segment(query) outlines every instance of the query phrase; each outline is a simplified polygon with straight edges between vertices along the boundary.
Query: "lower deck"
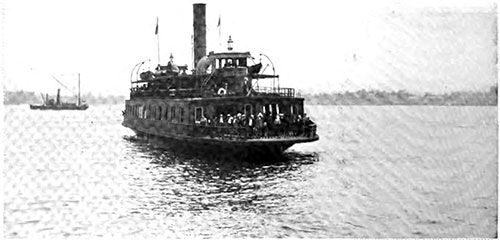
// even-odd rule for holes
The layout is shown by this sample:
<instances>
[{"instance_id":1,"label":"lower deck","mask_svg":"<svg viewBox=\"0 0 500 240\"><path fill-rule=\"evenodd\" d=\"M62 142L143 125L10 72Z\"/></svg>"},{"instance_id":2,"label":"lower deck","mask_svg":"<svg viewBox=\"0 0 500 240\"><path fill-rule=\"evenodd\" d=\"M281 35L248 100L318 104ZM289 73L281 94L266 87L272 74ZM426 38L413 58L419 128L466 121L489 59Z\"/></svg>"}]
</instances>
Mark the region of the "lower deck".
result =
<instances>
[{"instance_id":1,"label":"lower deck","mask_svg":"<svg viewBox=\"0 0 500 240\"><path fill-rule=\"evenodd\" d=\"M298 143L317 141L319 137L313 129L305 129L301 131L293 132L276 132L272 133L267 129L262 129L260 133L254 128L219 126L206 126L163 122L151 120L124 119L123 126L127 127L138 133L192 142L212 144L222 144L248 146L271 145L292 145Z\"/></svg>"},{"instance_id":2,"label":"lower deck","mask_svg":"<svg viewBox=\"0 0 500 240\"><path fill-rule=\"evenodd\" d=\"M211 144L224 144L246 146L261 146L268 145L288 147L296 143L311 142L320 139L316 134L316 126L303 112L303 99L299 98L269 97L240 97L236 98L182 99L135 99L126 101L123 125L137 132L179 140Z\"/></svg>"}]
</instances>

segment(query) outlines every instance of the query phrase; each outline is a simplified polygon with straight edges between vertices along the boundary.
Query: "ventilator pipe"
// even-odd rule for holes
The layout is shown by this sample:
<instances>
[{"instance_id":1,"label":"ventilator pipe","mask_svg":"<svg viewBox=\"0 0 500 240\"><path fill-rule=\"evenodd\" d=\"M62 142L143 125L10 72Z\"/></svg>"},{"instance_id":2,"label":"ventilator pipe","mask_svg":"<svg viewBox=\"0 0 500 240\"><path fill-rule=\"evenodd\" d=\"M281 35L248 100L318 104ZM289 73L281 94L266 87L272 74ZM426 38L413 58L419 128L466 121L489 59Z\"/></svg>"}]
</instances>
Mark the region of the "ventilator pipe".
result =
<instances>
[{"instance_id":1,"label":"ventilator pipe","mask_svg":"<svg viewBox=\"0 0 500 240\"><path fill-rule=\"evenodd\" d=\"M136 64L133 68L131 72L130 80L132 84L133 81L132 79L134 71L137 67L139 69L141 65L148 61L150 61L150 59L149 59L142 61ZM137 76L136 74L136 78L137 80Z\"/></svg>"},{"instance_id":2,"label":"ventilator pipe","mask_svg":"<svg viewBox=\"0 0 500 240\"><path fill-rule=\"evenodd\" d=\"M275 68L273 63L272 61L266 54L260 53L260 56L263 56L267 58L271 64L273 72L273 76L275 76L276 76L275 72ZM276 78L274 77L273 80L273 88L275 88L275 82L274 82ZM279 88L279 78L278 80L278 90Z\"/></svg>"}]
</instances>

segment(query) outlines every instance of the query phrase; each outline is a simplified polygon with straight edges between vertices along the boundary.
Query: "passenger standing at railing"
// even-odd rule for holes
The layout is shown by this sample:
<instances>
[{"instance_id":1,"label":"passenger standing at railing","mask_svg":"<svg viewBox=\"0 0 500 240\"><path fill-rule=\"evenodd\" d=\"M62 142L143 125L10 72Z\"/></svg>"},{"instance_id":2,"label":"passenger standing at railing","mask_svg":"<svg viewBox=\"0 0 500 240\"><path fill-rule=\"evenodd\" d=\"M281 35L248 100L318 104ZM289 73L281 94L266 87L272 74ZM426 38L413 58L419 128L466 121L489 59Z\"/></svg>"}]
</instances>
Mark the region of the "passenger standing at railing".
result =
<instances>
[{"instance_id":1,"label":"passenger standing at railing","mask_svg":"<svg viewBox=\"0 0 500 240\"><path fill-rule=\"evenodd\" d=\"M311 121L305 112L304 115L304 116L302 120L303 124L302 129L303 127L303 132L306 136L309 132L309 126L311 123Z\"/></svg>"},{"instance_id":2,"label":"passenger standing at railing","mask_svg":"<svg viewBox=\"0 0 500 240\"><path fill-rule=\"evenodd\" d=\"M302 133L302 127L303 123L301 115L299 114L297 117L296 122L294 122L295 127L297 132L297 135L302 135L303 131Z\"/></svg>"},{"instance_id":3,"label":"passenger standing at railing","mask_svg":"<svg viewBox=\"0 0 500 240\"><path fill-rule=\"evenodd\" d=\"M240 127L244 127L248 126L248 118L244 115L242 115L241 118L240 123Z\"/></svg>"},{"instance_id":4,"label":"passenger standing at railing","mask_svg":"<svg viewBox=\"0 0 500 240\"><path fill-rule=\"evenodd\" d=\"M249 137L255 135L254 126L254 120L255 122L253 115L248 115L248 117L244 118L244 122L243 120L244 125L243 126L247 129L247 133Z\"/></svg>"},{"instance_id":5,"label":"passenger standing at railing","mask_svg":"<svg viewBox=\"0 0 500 240\"><path fill-rule=\"evenodd\" d=\"M252 130L254 126L254 115L249 115L248 119L247 117L247 123L249 124L247 124Z\"/></svg>"},{"instance_id":6,"label":"passenger standing at railing","mask_svg":"<svg viewBox=\"0 0 500 240\"><path fill-rule=\"evenodd\" d=\"M234 117L233 118L233 125L236 127L240 127L241 125L242 117L241 113L236 113L238 114Z\"/></svg>"},{"instance_id":7,"label":"passenger standing at railing","mask_svg":"<svg viewBox=\"0 0 500 240\"><path fill-rule=\"evenodd\" d=\"M274 133L272 133L276 136L279 136L281 133L281 120L279 115L277 114L273 123L274 123Z\"/></svg>"},{"instance_id":8,"label":"passenger standing at railing","mask_svg":"<svg viewBox=\"0 0 500 240\"><path fill-rule=\"evenodd\" d=\"M306 113L304 113L304 117L303 120L306 126L312 124L312 122L309 117L308 117Z\"/></svg>"},{"instance_id":9,"label":"passenger standing at railing","mask_svg":"<svg viewBox=\"0 0 500 240\"><path fill-rule=\"evenodd\" d=\"M287 116L286 118L284 114L280 114L280 120L281 124L280 133L282 135L288 135L289 128L288 123L289 121L286 119L288 118Z\"/></svg>"},{"instance_id":10,"label":"passenger standing at railing","mask_svg":"<svg viewBox=\"0 0 500 240\"><path fill-rule=\"evenodd\" d=\"M243 127L246 126L246 119L245 115L241 114L240 113L239 126L239 127Z\"/></svg>"},{"instance_id":11,"label":"passenger standing at railing","mask_svg":"<svg viewBox=\"0 0 500 240\"><path fill-rule=\"evenodd\" d=\"M286 131L288 136L292 136L294 135L294 131L293 124L294 120L293 119L297 117L295 115L291 115L289 116L285 116L284 121L285 131Z\"/></svg>"},{"instance_id":12,"label":"passenger standing at railing","mask_svg":"<svg viewBox=\"0 0 500 240\"><path fill-rule=\"evenodd\" d=\"M262 113L258 113L255 125L258 137L263 137L264 135L264 124L263 117Z\"/></svg>"},{"instance_id":13,"label":"passenger standing at railing","mask_svg":"<svg viewBox=\"0 0 500 240\"><path fill-rule=\"evenodd\" d=\"M246 115L242 115L241 118L241 120L240 127L244 127L248 126L248 117Z\"/></svg>"},{"instance_id":14,"label":"passenger standing at railing","mask_svg":"<svg viewBox=\"0 0 500 240\"><path fill-rule=\"evenodd\" d=\"M223 114L220 114L220 115L217 121L217 125L219 126L223 126L224 124L224 119Z\"/></svg>"},{"instance_id":15,"label":"passenger standing at railing","mask_svg":"<svg viewBox=\"0 0 500 240\"><path fill-rule=\"evenodd\" d=\"M231 118L232 119L231 124L233 127L236 127L238 123L238 119L237 115L232 115Z\"/></svg>"},{"instance_id":16,"label":"passenger standing at railing","mask_svg":"<svg viewBox=\"0 0 500 240\"><path fill-rule=\"evenodd\" d=\"M273 119L272 115L268 114L265 116L264 123L264 133L265 137L269 137L268 136L273 134L274 132L274 126ZM272 134L269 134L270 133Z\"/></svg>"},{"instance_id":17,"label":"passenger standing at railing","mask_svg":"<svg viewBox=\"0 0 500 240\"><path fill-rule=\"evenodd\" d=\"M200 125L205 126L207 125L207 118L204 116L202 116L200 120Z\"/></svg>"}]
</instances>

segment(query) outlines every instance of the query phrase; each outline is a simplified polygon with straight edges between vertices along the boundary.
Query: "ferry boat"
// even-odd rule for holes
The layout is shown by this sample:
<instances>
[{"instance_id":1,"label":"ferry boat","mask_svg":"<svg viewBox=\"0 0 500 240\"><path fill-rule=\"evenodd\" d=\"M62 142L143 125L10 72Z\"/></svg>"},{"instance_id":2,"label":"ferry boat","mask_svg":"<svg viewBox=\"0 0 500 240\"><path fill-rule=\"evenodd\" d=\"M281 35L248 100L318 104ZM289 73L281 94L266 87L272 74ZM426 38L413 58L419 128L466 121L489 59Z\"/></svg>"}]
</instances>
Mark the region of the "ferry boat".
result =
<instances>
[{"instance_id":1,"label":"ferry boat","mask_svg":"<svg viewBox=\"0 0 500 240\"><path fill-rule=\"evenodd\" d=\"M206 55L206 26L205 22L206 8L205 4L193 4L194 49L194 69L189 73L187 65L178 65L174 63L172 54L166 66L158 64L154 71L140 71L145 62L140 62L132 69L131 78L130 99L126 100L122 125L131 129L138 135L165 138L189 147L207 147L211 150L219 149L240 152L247 154L280 154L294 144L317 141L319 137L316 132L316 126L304 111L304 99L296 96L295 89L279 87L279 75L262 73L262 63L248 64L254 59L249 52L241 52L233 51L233 43L230 36L228 42L228 50L224 52L210 52ZM259 87L264 81L272 82L271 87Z\"/></svg>"},{"instance_id":2,"label":"ferry boat","mask_svg":"<svg viewBox=\"0 0 500 240\"><path fill-rule=\"evenodd\" d=\"M60 89L57 89L57 94L55 99L50 99L47 93L46 96L45 94L45 98L42 93L42 97L43 103L42 105L38 105L30 104L30 109L35 110L85 110L89 107L88 104L82 102L80 95L80 74L78 74L78 92L77 101L76 103L62 102L61 100L60 93ZM53 78L61 84L54 76Z\"/></svg>"}]
</instances>

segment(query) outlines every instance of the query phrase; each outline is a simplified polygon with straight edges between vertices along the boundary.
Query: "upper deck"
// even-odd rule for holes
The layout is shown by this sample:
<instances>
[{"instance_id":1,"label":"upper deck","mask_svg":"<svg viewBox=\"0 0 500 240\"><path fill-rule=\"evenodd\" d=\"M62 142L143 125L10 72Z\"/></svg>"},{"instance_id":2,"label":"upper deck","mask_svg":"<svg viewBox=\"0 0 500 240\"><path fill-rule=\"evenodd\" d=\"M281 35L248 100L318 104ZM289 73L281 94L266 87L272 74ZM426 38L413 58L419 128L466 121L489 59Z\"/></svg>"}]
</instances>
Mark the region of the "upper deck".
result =
<instances>
[{"instance_id":1,"label":"upper deck","mask_svg":"<svg viewBox=\"0 0 500 240\"><path fill-rule=\"evenodd\" d=\"M150 97L167 98L211 98L215 97L220 98L239 97L243 96L248 97L255 97L255 96L295 98L296 94L294 88L283 88L261 87L252 87L249 91L245 90L241 92L228 91L224 88L208 88L210 89L196 87L192 88L182 88L172 87L169 81L190 81L188 77L185 79L170 79L165 81L149 82L143 82L143 84L131 88L130 97L131 99L136 98L146 98Z\"/></svg>"},{"instance_id":2,"label":"upper deck","mask_svg":"<svg viewBox=\"0 0 500 240\"><path fill-rule=\"evenodd\" d=\"M202 97L200 98L243 96L249 97L256 96L262 96L288 98L295 98L295 88L280 87L279 82L279 75L274 74L274 65L272 74L266 74L262 73L269 67L269 63L262 69L262 61L256 64L254 59L249 52L225 52L217 53L211 52L206 56L202 57L198 62L196 68L187 74L187 65L179 66L174 63L172 55L166 66L158 65L154 71L146 71L139 74L143 62L132 70L130 98L146 98L150 97L173 98L185 98ZM136 80L132 80L134 71L136 76ZM249 65L250 61L254 63Z\"/></svg>"}]
</instances>

